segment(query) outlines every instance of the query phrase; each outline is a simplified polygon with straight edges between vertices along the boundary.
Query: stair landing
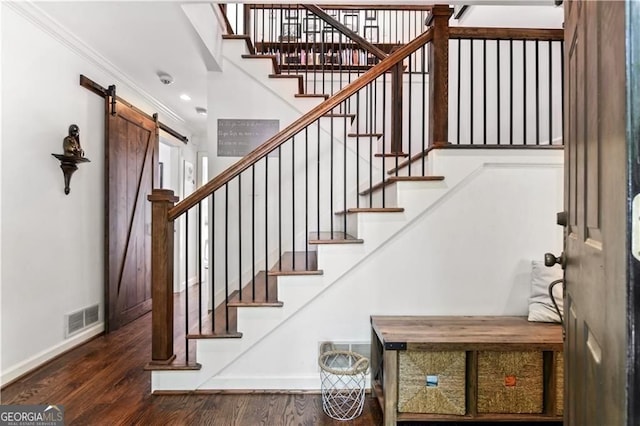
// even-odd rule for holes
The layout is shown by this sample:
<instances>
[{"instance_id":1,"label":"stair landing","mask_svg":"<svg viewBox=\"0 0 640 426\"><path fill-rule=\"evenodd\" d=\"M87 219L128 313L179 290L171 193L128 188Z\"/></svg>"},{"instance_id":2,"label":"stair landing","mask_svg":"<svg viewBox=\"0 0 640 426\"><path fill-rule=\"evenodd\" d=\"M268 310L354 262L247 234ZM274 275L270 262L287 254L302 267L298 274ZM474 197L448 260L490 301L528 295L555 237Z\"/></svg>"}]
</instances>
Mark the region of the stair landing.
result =
<instances>
[{"instance_id":1,"label":"stair landing","mask_svg":"<svg viewBox=\"0 0 640 426\"><path fill-rule=\"evenodd\" d=\"M297 252L285 252L277 263L270 269L269 274L271 276L286 275L321 275L323 272L317 269L317 252L313 251L301 251Z\"/></svg>"}]
</instances>

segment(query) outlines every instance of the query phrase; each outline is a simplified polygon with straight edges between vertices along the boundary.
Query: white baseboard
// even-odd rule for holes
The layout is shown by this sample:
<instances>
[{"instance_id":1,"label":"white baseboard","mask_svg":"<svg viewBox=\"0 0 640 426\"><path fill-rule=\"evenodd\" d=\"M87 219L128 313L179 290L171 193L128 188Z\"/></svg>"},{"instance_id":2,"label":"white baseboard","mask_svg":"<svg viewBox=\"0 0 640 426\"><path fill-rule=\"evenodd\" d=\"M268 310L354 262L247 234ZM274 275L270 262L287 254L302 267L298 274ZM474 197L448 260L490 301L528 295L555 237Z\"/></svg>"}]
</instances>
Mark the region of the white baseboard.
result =
<instances>
[{"instance_id":1,"label":"white baseboard","mask_svg":"<svg viewBox=\"0 0 640 426\"><path fill-rule=\"evenodd\" d=\"M188 283L189 287L193 286L199 283L197 274L193 276L188 279ZM179 290L176 292L183 292L185 289L186 288L185 281L181 281L179 285Z\"/></svg>"},{"instance_id":2,"label":"white baseboard","mask_svg":"<svg viewBox=\"0 0 640 426\"><path fill-rule=\"evenodd\" d=\"M104 322L101 322L56 345L37 354L32 357L17 364L0 373L0 384L4 384L12 381L26 373L30 372L53 358L72 348L81 344L104 331Z\"/></svg>"},{"instance_id":3,"label":"white baseboard","mask_svg":"<svg viewBox=\"0 0 640 426\"><path fill-rule=\"evenodd\" d=\"M258 376L254 377L230 376L224 377L219 376L211 378L202 386L197 389L198 391L215 390L280 390L303 391L320 391L321 387L320 374L309 376L290 376L270 377L266 376L262 377ZM365 388L370 390L370 378L366 376Z\"/></svg>"}]
</instances>

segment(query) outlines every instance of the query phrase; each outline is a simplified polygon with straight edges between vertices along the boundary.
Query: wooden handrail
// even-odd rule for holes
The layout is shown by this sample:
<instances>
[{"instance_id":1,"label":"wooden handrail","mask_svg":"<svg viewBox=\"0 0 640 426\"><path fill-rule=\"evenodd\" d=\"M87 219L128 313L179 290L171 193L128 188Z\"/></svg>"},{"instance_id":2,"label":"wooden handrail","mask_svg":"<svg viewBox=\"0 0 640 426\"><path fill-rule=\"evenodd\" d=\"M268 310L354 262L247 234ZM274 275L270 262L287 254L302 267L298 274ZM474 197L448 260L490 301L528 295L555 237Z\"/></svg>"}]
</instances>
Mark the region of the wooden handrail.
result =
<instances>
[{"instance_id":1,"label":"wooden handrail","mask_svg":"<svg viewBox=\"0 0 640 426\"><path fill-rule=\"evenodd\" d=\"M432 29L429 29L407 44L402 46L368 71L325 101L311 110L262 144L207 183L199 188L186 198L169 210L168 218L171 222L231 180L263 158L270 152L290 139L306 127L320 118L361 89L392 68L432 39Z\"/></svg>"},{"instance_id":2,"label":"wooden handrail","mask_svg":"<svg viewBox=\"0 0 640 426\"><path fill-rule=\"evenodd\" d=\"M224 18L225 23L227 32L227 34L232 35L234 34L234 31L228 18L226 11L226 4L220 4L219 7Z\"/></svg>"},{"instance_id":3,"label":"wooden handrail","mask_svg":"<svg viewBox=\"0 0 640 426\"><path fill-rule=\"evenodd\" d=\"M310 5L302 4L303 7L317 16L322 20L330 25L339 32L356 43L361 48L373 54L379 59L383 59L387 57L387 54L383 51L369 42L361 36L351 30L328 14L318 6L314 5Z\"/></svg>"},{"instance_id":4,"label":"wooden handrail","mask_svg":"<svg viewBox=\"0 0 640 426\"><path fill-rule=\"evenodd\" d=\"M472 27L449 27L449 38L454 39L470 39L505 40L528 40L551 41L560 41L564 40L564 29L535 29L513 28Z\"/></svg>"}]
</instances>

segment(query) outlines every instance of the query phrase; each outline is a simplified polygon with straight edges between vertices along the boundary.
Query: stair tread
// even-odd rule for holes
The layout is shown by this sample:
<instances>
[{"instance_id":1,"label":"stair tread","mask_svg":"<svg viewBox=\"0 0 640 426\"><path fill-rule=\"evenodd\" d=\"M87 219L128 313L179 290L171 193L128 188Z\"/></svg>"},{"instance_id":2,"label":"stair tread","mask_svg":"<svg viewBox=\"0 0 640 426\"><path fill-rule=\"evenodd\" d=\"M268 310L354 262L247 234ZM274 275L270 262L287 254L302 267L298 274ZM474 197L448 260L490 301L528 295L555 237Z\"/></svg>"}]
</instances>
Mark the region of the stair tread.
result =
<instances>
[{"instance_id":1,"label":"stair tread","mask_svg":"<svg viewBox=\"0 0 640 426\"><path fill-rule=\"evenodd\" d=\"M323 116L323 117L330 118L351 118L352 121L356 118L356 114L350 114L332 113L328 113L324 115Z\"/></svg>"},{"instance_id":2,"label":"stair tread","mask_svg":"<svg viewBox=\"0 0 640 426\"><path fill-rule=\"evenodd\" d=\"M302 75L292 74L269 74L269 78L293 78L298 79L298 94L304 94L304 84L303 77Z\"/></svg>"},{"instance_id":3,"label":"stair tread","mask_svg":"<svg viewBox=\"0 0 640 426\"><path fill-rule=\"evenodd\" d=\"M398 166L391 169L387 172L389 175L393 174L412 163L416 161L420 160L428 155L428 153L437 148L443 146L442 144L438 144L428 148L423 151L417 153L400 163Z\"/></svg>"},{"instance_id":4,"label":"stair tread","mask_svg":"<svg viewBox=\"0 0 640 426\"><path fill-rule=\"evenodd\" d=\"M295 94L295 97L304 98L319 98L328 99L330 95L326 94L316 94L298 93L300 94Z\"/></svg>"},{"instance_id":5,"label":"stair tread","mask_svg":"<svg viewBox=\"0 0 640 426\"><path fill-rule=\"evenodd\" d=\"M302 252L285 252L268 273L270 275L313 275L322 274L322 271L317 269L317 252L313 251Z\"/></svg>"},{"instance_id":6,"label":"stair tread","mask_svg":"<svg viewBox=\"0 0 640 426\"><path fill-rule=\"evenodd\" d=\"M240 56L245 59L268 59L272 61L273 69L275 74L281 74L280 69L277 63L277 56L275 55L263 54L244 54Z\"/></svg>"},{"instance_id":7,"label":"stair tread","mask_svg":"<svg viewBox=\"0 0 640 426\"><path fill-rule=\"evenodd\" d=\"M219 339L238 338L242 338L243 334L239 332L230 332L226 333L222 332L223 333L191 333L187 335L187 339Z\"/></svg>"},{"instance_id":8,"label":"stair tread","mask_svg":"<svg viewBox=\"0 0 640 426\"><path fill-rule=\"evenodd\" d=\"M350 208L346 211L339 211L334 214L341 215L355 213L389 213L404 212L404 208L398 207L380 207L376 208Z\"/></svg>"},{"instance_id":9,"label":"stair tread","mask_svg":"<svg viewBox=\"0 0 640 426\"><path fill-rule=\"evenodd\" d=\"M373 155L376 157L382 157L386 158L393 157L407 157L410 155L407 153L402 153L404 152L398 153L390 152L388 152L383 153L377 153Z\"/></svg>"},{"instance_id":10,"label":"stair tread","mask_svg":"<svg viewBox=\"0 0 640 426\"><path fill-rule=\"evenodd\" d=\"M192 363L186 364L181 361L174 361L173 363L165 364L154 364L148 363L144 368L145 371L189 371L200 370L202 367L202 365L198 363Z\"/></svg>"},{"instance_id":11,"label":"stair tread","mask_svg":"<svg viewBox=\"0 0 640 426\"><path fill-rule=\"evenodd\" d=\"M350 235L343 232L312 232L310 234L308 244L354 244L363 243L364 240L356 238Z\"/></svg>"},{"instance_id":12,"label":"stair tread","mask_svg":"<svg viewBox=\"0 0 640 426\"><path fill-rule=\"evenodd\" d=\"M393 176L383 181L379 182L371 187L359 192L359 195L366 195L379 189L397 182L408 181L443 181L445 176Z\"/></svg>"},{"instance_id":13,"label":"stair tread","mask_svg":"<svg viewBox=\"0 0 640 426\"><path fill-rule=\"evenodd\" d=\"M271 59L277 59L277 57L276 55L264 54L242 54L241 57L247 59L262 59L266 58Z\"/></svg>"},{"instance_id":14,"label":"stair tread","mask_svg":"<svg viewBox=\"0 0 640 426\"><path fill-rule=\"evenodd\" d=\"M282 302L278 301L277 292L277 278L270 276L264 271L259 271L254 278L244 285L241 292L235 292L229 299L228 305L232 307L267 306L276 307L283 306Z\"/></svg>"},{"instance_id":15,"label":"stair tread","mask_svg":"<svg viewBox=\"0 0 640 426\"><path fill-rule=\"evenodd\" d=\"M217 305L213 311L213 325L212 322L212 313L210 310L207 314L203 315L202 321L201 332L197 323L192 326L187 337L191 339L220 338L239 338L243 335L237 331L237 308L229 306L227 309L224 302L216 301ZM236 289L229 294L229 299L232 299L237 291ZM228 321L228 330L226 318L228 313L229 318Z\"/></svg>"},{"instance_id":16,"label":"stair tread","mask_svg":"<svg viewBox=\"0 0 640 426\"><path fill-rule=\"evenodd\" d=\"M243 40L246 42L248 50L249 50L250 54L255 54L255 49L252 42L251 41L250 37L247 35L227 34L222 35L222 40Z\"/></svg>"},{"instance_id":17,"label":"stair tread","mask_svg":"<svg viewBox=\"0 0 640 426\"><path fill-rule=\"evenodd\" d=\"M348 133L348 136L351 137L357 137L355 138L362 137L372 137L379 138L383 136L383 134L381 133Z\"/></svg>"}]
</instances>

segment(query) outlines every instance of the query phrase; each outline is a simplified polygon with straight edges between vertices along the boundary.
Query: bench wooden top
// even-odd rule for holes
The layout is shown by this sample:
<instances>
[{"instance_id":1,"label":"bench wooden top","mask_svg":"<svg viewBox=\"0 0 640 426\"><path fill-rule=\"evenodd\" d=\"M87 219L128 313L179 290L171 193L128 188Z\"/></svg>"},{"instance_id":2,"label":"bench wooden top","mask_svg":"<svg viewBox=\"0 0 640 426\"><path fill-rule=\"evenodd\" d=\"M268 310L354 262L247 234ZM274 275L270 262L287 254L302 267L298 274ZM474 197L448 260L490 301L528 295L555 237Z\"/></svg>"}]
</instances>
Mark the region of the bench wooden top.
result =
<instances>
[{"instance_id":1,"label":"bench wooden top","mask_svg":"<svg viewBox=\"0 0 640 426\"><path fill-rule=\"evenodd\" d=\"M455 350L498 350L502 348L506 350L533 349L562 350L562 330L560 324L546 323L535 323L527 321L526 317L504 316L371 316L372 327L381 342L387 350L422 349L432 349L437 348Z\"/></svg>"}]
</instances>

